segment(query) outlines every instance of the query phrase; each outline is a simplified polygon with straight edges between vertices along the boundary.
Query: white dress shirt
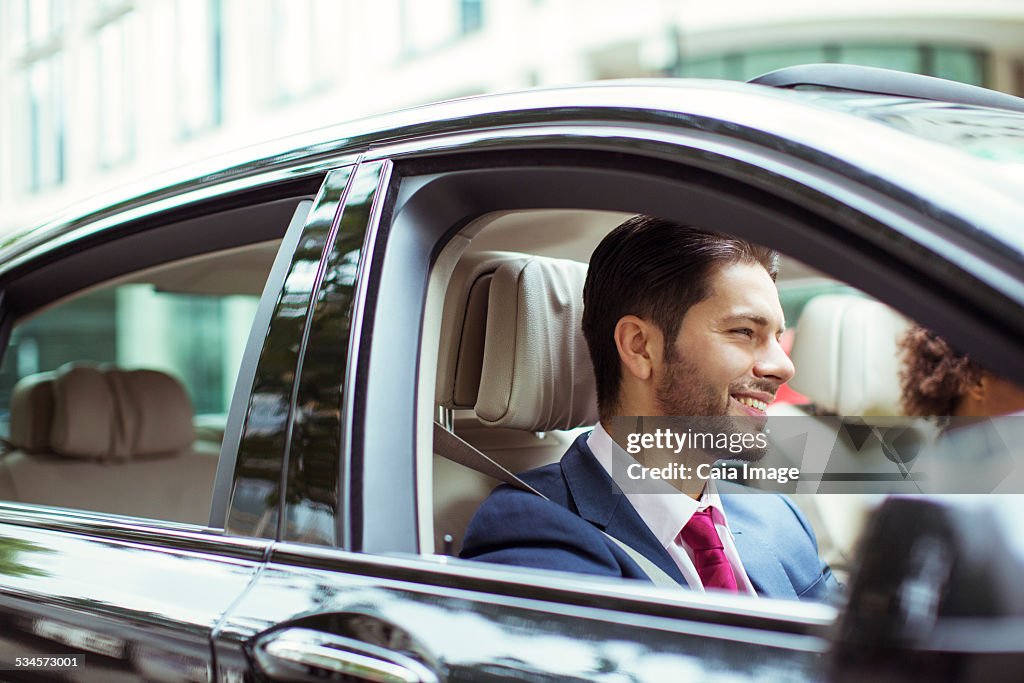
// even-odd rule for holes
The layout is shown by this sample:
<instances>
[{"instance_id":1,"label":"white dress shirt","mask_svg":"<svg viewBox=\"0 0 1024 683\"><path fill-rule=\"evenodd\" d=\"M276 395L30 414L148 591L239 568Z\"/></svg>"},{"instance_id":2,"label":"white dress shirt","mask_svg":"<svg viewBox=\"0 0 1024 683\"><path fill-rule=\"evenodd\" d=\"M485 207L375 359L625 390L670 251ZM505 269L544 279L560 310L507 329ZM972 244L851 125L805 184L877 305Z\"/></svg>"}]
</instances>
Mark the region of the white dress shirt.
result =
<instances>
[{"instance_id":1,"label":"white dress shirt","mask_svg":"<svg viewBox=\"0 0 1024 683\"><path fill-rule=\"evenodd\" d=\"M711 508L713 519L727 558L733 570L739 592L757 595L744 569L735 545L721 501L713 480L708 481L701 498L697 500L674 489L665 481L656 482L667 488L665 492L657 493L628 492L624 494L642 519L669 554L692 589L704 592L704 587L693 561L693 552L682 540L680 533L695 512ZM613 476L613 448L618 448L599 422L588 438L587 445L609 476ZM619 457L631 457L620 448Z\"/></svg>"}]
</instances>

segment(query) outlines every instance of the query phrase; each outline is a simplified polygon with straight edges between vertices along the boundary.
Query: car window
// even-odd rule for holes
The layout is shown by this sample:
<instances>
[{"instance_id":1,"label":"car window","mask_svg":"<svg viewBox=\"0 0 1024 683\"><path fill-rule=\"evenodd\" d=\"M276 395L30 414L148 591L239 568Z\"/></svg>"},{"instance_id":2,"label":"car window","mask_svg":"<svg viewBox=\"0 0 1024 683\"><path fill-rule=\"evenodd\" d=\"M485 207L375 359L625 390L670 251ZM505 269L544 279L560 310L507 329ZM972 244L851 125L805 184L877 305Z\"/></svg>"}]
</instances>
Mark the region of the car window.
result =
<instances>
[{"instance_id":1,"label":"car window","mask_svg":"<svg viewBox=\"0 0 1024 683\"><path fill-rule=\"evenodd\" d=\"M506 384L494 376L510 369L495 361L503 351L495 349L495 304L498 317L514 317L528 301L526 292L512 309L500 307L504 294L494 294L502 270L515 271L519 285L528 280L523 263L535 259L581 285L590 255L601 239L627 215L612 211L527 211L482 217L467 230L476 235L445 281L444 308L427 314L440 317L436 398L445 422L454 433L515 474L558 463L576 439L589 432L593 422L568 429L538 429L522 426L520 418L507 414L517 409L508 398L495 408L495 393L505 397L515 395L514 373L531 372L518 365L523 359L516 355ZM780 342L787 353L800 353L804 367L779 392L768 412L772 420L800 429L841 414L900 416L897 341L910 321L862 292L813 267L782 255L777 283L787 328ZM854 549L868 513L883 499L876 491L822 489L820 481L767 486L763 482L747 481L750 486L786 492L816 534L819 553L840 580L845 580L854 562ZM459 556L471 520L499 481L440 455L436 447L432 462L433 528L428 535L437 554ZM828 335L857 333L858 350L877 349L882 361L873 358L872 395L859 402L834 396L856 393L857 387L837 387L821 379L853 372L860 359L850 355L824 353ZM861 450L844 446L833 450L831 467L850 468L876 455L868 444ZM550 331L552 353L566 352L559 340L566 321L553 317L531 322L532 328ZM791 466L786 449L776 447L761 465L781 469ZM841 305L853 309L844 329L821 321ZM539 306L539 315L557 316L559 307ZM561 293L550 291L532 300L558 299ZM560 229L567 235L563 240L553 237ZM554 402L570 397L556 392Z\"/></svg>"},{"instance_id":2,"label":"car window","mask_svg":"<svg viewBox=\"0 0 1024 683\"><path fill-rule=\"evenodd\" d=\"M340 346L349 349L346 391L341 412L342 467L335 490L323 489L325 499L337 502L338 537L290 534L286 539L375 555L419 553L423 566L440 563L470 577L485 577L490 592L507 592L527 570L545 570L557 589L581 574L602 576L610 592L632 588L619 577L643 578L614 547L568 508L558 521L534 498L523 496L483 518L492 526L473 545L471 529L488 505L483 502L501 480L450 461L444 432L452 433L515 472L533 471L533 482L557 478L560 458L596 421L596 413L585 413L594 391L560 370L563 358L587 359L587 349L564 343L574 323L564 313L575 306L563 286L581 290L592 249L624 218L623 208L651 207L670 220L786 247L782 265L799 267L779 275L786 314L803 319L818 301L826 312L839 309L834 300L883 305L845 285L843 279L910 311L923 310L899 299L914 289L906 271L855 240L857 252L838 239L848 214L829 215L831 204L814 214L783 211L747 188L731 187L727 206L683 183L667 188L650 185L647 177L620 172L626 162L616 158L613 173L596 164L577 169L575 159L537 169L501 166L501 155L474 158L470 172L449 172L455 161L428 166L433 173L417 177L418 166L396 164L397 190L389 186L383 212L369 217L377 258L363 257L365 295L354 306L364 317ZM848 553L879 493L873 482L915 485L915 480L896 481L902 472L873 434L884 423L872 421L844 436L841 471L813 470L829 492L863 462L862 453L887 468L879 478L869 471L855 497L829 501L813 490L813 505L780 496L759 497L775 511L767 524L748 499L752 527L734 535L754 544L748 591L770 598L842 599L833 582L858 560ZM834 416L894 416L892 404L850 406L836 390L838 376L855 400L875 394L858 390L859 379L879 380L891 397L899 376L892 333L885 372L864 363L881 357L863 353L860 367L830 352L837 347L855 352L866 348L861 331L878 332L874 312L853 315L850 333L814 335L801 321L788 320L792 354L802 346L811 350L798 375L813 381L792 386L796 394L777 407L836 434ZM556 275L534 292L517 291L532 259L562 260L548 270ZM535 355L515 355L521 318L525 332L536 338ZM518 387L518 379L545 376L551 381L542 392ZM289 487L315 469L300 462L289 473ZM782 590L761 591L751 569L764 570L762 588L770 581ZM595 552L576 552L565 536L586 541ZM564 498L572 485L548 487L549 496ZM890 333L909 322L885 318ZM800 548L782 539L782 521ZM803 495L795 480L781 492ZM537 561L560 553L559 563ZM821 565L821 556L834 564L834 572ZM800 255L803 266L785 258ZM557 201L547 190L559 187Z\"/></svg>"},{"instance_id":3,"label":"car window","mask_svg":"<svg viewBox=\"0 0 1024 683\"><path fill-rule=\"evenodd\" d=\"M206 524L228 406L259 298L279 245L277 240L169 263L76 293L14 324L0 371L0 409L9 450L0 464L0 499L199 524Z\"/></svg>"}]
</instances>

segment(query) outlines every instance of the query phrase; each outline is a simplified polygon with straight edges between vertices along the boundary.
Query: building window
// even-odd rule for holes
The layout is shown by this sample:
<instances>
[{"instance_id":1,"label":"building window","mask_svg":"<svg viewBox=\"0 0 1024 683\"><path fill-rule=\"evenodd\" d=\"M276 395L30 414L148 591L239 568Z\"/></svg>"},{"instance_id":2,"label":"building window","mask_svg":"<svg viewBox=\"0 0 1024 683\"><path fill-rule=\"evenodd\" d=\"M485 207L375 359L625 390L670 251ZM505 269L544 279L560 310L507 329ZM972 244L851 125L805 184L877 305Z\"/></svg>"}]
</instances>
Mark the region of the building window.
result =
<instances>
[{"instance_id":1,"label":"building window","mask_svg":"<svg viewBox=\"0 0 1024 683\"><path fill-rule=\"evenodd\" d=\"M130 67L134 62L129 53L128 44L131 22L131 14L120 16L98 28L95 39L97 78L98 161L101 167L111 167L129 160L134 152L134 119L132 115L132 87Z\"/></svg>"},{"instance_id":2,"label":"building window","mask_svg":"<svg viewBox=\"0 0 1024 683\"><path fill-rule=\"evenodd\" d=\"M337 45L332 39L340 28L339 5L329 0L274 0L271 6L270 23L268 36L271 84L270 98L272 102L286 102L308 96L322 89L328 83L332 70L338 63Z\"/></svg>"},{"instance_id":3,"label":"building window","mask_svg":"<svg viewBox=\"0 0 1024 683\"><path fill-rule=\"evenodd\" d=\"M463 34L471 33L480 30L483 25L483 0L459 0L460 6L460 32Z\"/></svg>"},{"instance_id":4,"label":"building window","mask_svg":"<svg viewBox=\"0 0 1024 683\"><path fill-rule=\"evenodd\" d=\"M807 63L840 63L879 67L940 77L976 85L986 85L985 63L986 55L982 51L956 46L880 44L828 44L735 52L700 57L684 61L675 71L680 76L746 80L776 69Z\"/></svg>"},{"instance_id":5,"label":"building window","mask_svg":"<svg viewBox=\"0 0 1024 683\"><path fill-rule=\"evenodd\" d=\"M35 192L62 183L65 178L65 123L63 107L62 57L58 54L53 56L31 62L24 70L28 125L28 190Z\"/></svg>"},{"instance_id":6,"label":"building window","mask_svg":"<svg viewBox=\"0 0 1024 683\"><path fill-rule=\"evenodd\" d=\"M22 107L19 114L25 133L22 139L21 155L26 189L33 193L61 183L65 180L65 135L63 34L66 5L64 0L12 0L7 6L7 23L10 27L4 38L8 38L17 68L14 77L15 86L21 94Z\"/></svg>"},{"instance_id":7,"label":"building window","mask_svg":"<svg viewBox=\"0 0 1024 683\"><path fill-rule=\"evenodd\" d=\"M931 75L951 80L978 85L983 85L987 83L986 74L986 54L980 51L945 47L936 47L931 49Z\"/></svg>"},{"instance_id":8,"label":"building window","mask_svg":"<svg viewBox=\"0 0 1024 683\"><path fill-rule=\"evenodd\" d=\"M176 0L176 75L179 130L182 137L190 137L219 125L222 121L222 17L220 0Z\"/></svg>"},{"instance_id":9,"label":"building window","mask_svg":"<svg viewBox=\"0 0 1024 683\"><path fill-rule=\"evenodd\" d=\"M406 58L426 54L451 44L466 35L481 30L484 22L484 0L399 0L398 8L399 16L399 30L402 54Z\"/></svg>"},{"instance_id":10,"label":"building window","mask_svg":"<svg viewBox=\"0 0 1024 683\"><path fill-rule=\"evenodd\" d=\"M67 9L65 0L13 0L10 7L11 17L11 36L12 46L16 53L36 49L44 49L59 37L64 27Z\"/></svg>"}]
</instances>

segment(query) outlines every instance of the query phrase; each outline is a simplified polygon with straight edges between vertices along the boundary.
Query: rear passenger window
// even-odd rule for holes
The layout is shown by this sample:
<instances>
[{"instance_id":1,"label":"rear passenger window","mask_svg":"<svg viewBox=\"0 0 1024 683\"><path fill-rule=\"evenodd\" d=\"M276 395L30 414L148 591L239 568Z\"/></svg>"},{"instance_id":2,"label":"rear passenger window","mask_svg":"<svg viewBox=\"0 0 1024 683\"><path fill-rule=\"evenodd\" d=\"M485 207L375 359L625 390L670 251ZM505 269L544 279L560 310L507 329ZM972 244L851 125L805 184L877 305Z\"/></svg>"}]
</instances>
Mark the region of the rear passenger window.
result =
<instances>
[{"instance_id":1,"label":"rear passenger window","mask_svg":"<svg viewBox=\"0 0 1024 683\"><path fill-rule=\"evenodd\" d=\"M0 414L8 450L0 464L0 500L88 510L198 524L207 524L215 473L230 399L259 299L280 243L273 241L171 263L78 293L15 323L0 370Z\"/></svg>"}]
</instances>

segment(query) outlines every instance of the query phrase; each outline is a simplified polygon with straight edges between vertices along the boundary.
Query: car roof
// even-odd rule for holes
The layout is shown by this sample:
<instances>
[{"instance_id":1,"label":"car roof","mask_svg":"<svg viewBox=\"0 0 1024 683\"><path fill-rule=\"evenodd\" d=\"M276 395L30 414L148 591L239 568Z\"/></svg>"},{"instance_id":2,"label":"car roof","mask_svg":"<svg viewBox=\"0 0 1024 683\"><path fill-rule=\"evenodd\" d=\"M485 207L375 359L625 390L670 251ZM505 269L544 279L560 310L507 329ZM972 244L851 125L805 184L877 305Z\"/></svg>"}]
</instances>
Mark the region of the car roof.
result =
<instances>
[{"instance_id":1,"label":"car roof","mask_svg":"<svg viewBox=\"0 0 1024 683\"><path fill-rule=\"evenodd\" d=\"M57 244L67 244L95 231L97 220L154 206L164 206L229 192L266 181L269 175L282 180L320 172L354 159L357 154L390 144L530 124L539 126L587 123L664 130L678 129L702 135L712 133L773 147L864 181L877 177L879 190L899 185L958 216L1024 257L1024 234L1017 228L1024 203L1024 163L999 162L975 156L962 149L926 138L877 119L876 110L894 105L892 96L873 105L861 99L859 107L840 105L819 93L783 90L761 85L701 79L645 79L594 83L461 98L361 119L263 143L162 174L81 204L40 225L17 233L0 244L0 272ZM990 115L993 109L957 105L963 117ZM999 112L1018 119L1024 131L1024 115ZM842 101L848 103L859 96L847 93Z\"/></svg>"}]
</instances>

